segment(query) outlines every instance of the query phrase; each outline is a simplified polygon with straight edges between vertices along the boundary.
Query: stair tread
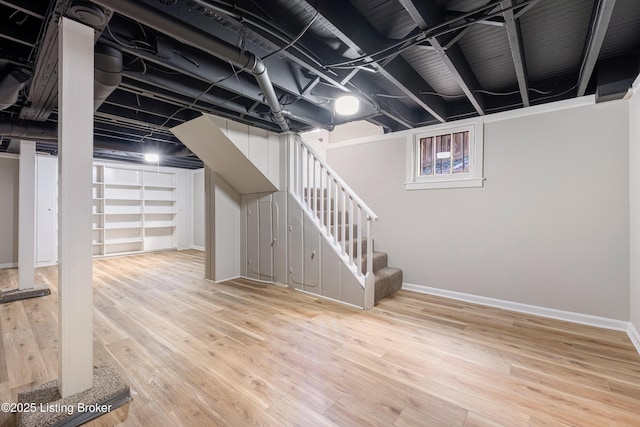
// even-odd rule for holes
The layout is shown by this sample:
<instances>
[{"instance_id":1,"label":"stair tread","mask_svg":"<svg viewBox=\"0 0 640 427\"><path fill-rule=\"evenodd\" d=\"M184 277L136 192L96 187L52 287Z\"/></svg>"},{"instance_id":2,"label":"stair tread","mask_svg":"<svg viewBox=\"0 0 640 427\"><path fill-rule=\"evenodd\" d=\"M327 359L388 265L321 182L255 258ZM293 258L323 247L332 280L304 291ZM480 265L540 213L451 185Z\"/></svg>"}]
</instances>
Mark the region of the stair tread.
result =
<instances>
[{"instance_id":1,"label":"stair tread","mask_svg":"<svg viewBox=\"0 0 640 427\"><path fill-rule=\"evenodd\" d=\"M375 279L381 278L379 279L390 277L397 274L401 274L402 272L401 268L387 266L387 267L382 268L373 274L377 278Z\"/></svg>"}]
</instances>

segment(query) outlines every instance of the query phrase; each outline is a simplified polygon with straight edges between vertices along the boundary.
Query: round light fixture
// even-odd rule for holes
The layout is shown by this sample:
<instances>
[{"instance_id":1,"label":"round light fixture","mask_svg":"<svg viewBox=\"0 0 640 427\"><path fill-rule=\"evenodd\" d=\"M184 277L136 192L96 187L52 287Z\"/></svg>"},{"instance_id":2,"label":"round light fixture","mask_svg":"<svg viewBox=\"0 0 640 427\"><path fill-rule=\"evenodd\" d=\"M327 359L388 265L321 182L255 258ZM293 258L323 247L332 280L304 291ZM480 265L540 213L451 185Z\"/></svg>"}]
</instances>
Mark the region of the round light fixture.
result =
<instances>
[{"instance_id":1,"label":"round light fixture","mask_svg":"<svg viewBox=\"0 0 640 427\"><path fill-rule=\"evenodd\" d=\"M335 100L335 113L342 115L352 115L358 112L359 108L359 100L355 96L349 95L341 96Z\"/></svg>"},{"instance_id":2,"label":"round light fixture","mask_svg":"<svg viewBox=\"0 0 640 427\"><path fill-rule=\"evenodd\" d=\"M153 163L157 163L159 160L159 155L155 153L147 153L144 155L144 159L146 162Z\"/></svg>"}]
</instances>

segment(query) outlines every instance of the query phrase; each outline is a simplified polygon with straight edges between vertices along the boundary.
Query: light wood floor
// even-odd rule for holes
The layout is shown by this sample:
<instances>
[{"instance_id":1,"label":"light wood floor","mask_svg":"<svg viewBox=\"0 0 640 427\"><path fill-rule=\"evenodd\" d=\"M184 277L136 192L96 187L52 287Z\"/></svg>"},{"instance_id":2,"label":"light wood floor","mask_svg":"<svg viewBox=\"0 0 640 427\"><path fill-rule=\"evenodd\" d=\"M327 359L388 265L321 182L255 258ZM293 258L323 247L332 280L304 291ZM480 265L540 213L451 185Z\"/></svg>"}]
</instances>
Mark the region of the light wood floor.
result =
<instances>
[{"instance_id":1,"label":"light wood floor","mask_svg":"<svg viewBox=\"0 0 640 427\"><path fill-rule=\"evenodd\" d=\"M640 358L624 333L586 327L403 291L366 313L279 287L259 285L240 280L216 285L203 281L203 258L196 250L96 260L94 264L94 296L95 360L109 360L125 376L135 397L129 404L88 424L92 426L237 426L258 425L281 426L575 426L640 426ZM0 401L14 401L18 390L56 378L57 314L56 268L38 269L38 278L52 286L52 296L0 305ZM0 287L7 288L16 286L16 269L0 271ZM12 425L13 419L6 414L0 414L0 426Z\"/></svg>"}]
</instances>

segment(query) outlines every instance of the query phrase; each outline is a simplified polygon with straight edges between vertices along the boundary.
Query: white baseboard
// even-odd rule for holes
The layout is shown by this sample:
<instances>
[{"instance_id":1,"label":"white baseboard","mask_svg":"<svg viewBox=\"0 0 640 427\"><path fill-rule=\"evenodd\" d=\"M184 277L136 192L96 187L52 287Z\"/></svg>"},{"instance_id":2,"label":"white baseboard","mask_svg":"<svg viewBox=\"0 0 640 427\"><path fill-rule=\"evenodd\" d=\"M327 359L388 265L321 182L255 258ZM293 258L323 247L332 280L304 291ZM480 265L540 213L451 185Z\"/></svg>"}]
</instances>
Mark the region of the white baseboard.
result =
<instances>
[{"instance_id":1,"label":"white baseboard","mask_svg":"<svg viewBox=\"0 0 640 427\"><path fill-rule=\"evenodd\" d=\"M639 354L640 354L640 334L633 324L630 322L628 322L628 326L626 331L631 341Z\"/></svg>"},{"instance_id":2,"label":"white baseboard","mask_svg":"<svg viewBox=\"0 0 640 427\"><path fill-rule=\"evenodd\" d=\"M5 264L0 264L0 269L14 268L18 267L18 263L3 263Z\"/></svg>"},{"instance_id":3,"label":"white baseboard","mask_svg":"<svg viewBox=\"0 0 640 427\"><path fill-rule=\"evenodd\" d=\"M200 246L196 246L194 245L189 248L190 249L202 251L205 251L205 248Z\"/></svg>"},{"instance_id":4,"label":"white baseboard","mask_svg":"<svg viewBox=\"0 0 640 427\"><path fill-rule=\"evenodd\" d=\"M403 283L402 289L454 299L528 314L559 320L614 330L629 332L629 322L590 315L560 310L497 299L441 289L426 286L407 283Z\"/></svg>"}]
</instances>

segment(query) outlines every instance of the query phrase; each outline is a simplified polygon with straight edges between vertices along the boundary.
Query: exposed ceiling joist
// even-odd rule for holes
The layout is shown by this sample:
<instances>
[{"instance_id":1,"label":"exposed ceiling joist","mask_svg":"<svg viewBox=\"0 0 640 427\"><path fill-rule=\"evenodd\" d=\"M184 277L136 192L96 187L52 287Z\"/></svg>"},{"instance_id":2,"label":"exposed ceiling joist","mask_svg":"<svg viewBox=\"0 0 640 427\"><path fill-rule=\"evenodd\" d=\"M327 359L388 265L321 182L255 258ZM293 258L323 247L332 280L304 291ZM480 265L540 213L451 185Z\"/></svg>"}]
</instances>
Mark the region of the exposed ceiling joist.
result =
<instances>
[{"instance_id":1,"label":"exposed ceiling joist","mask_svg":"<svg viewBox=\"0 0 640 427\"><path fill-rule=\"evenodd\" d=\"M0 5L6 6L13 9L26 14L33 17L43 20L44 16L42 14L38 13L31 9L24 7L24 3L29 3L22 0L21 5L11 2L4 0L0 0ZM13 1L19 1L15 0Z\"/></svg>"},{"instance_id":2,"label":"exposed ceiling joist","mask_svg":"<svg viewBox=\"0 0 640 427\"><path fill-rule=\"evenodd\" d=\"M431 37L428 40L435 49L439 57L447 67L451 74L479 115L485 115L484 102L482 95L478 92L480 85L464 55L459 45L455 44L450 46L446 49L436 37ZM442 23L443 20L442 15L435 1L431 0L398 0L421 30L426 30Z\"/></svg>"},{"instance_id":3,"label":"exposed ceiling joist","mask_svg":"<svg viewBox=\"0 0 640 427\"><path fill-rule=\"evenodd\" d=\"M593 11L590 25L585 44L584 52L582 58L578 83L577 96L584 96L600 53L601 48L606 34L616 1L617 0L596 0Z\"/></svg>"},{"instance_id":4,"label":"exposed ceiling joist","mask_svg":"<svg viewBox=\"0 0 640 427\"><path fill-rule=\"evenodd\" d=\"M357 52L362 52L363 54L372 53L386 47L388 43L364 17L349 3L337 3L326 0L306 0L312 7L318 7L322 16L337 29L336 36L349 47ZM371 63L372 67L387 79L405 95L416 103L440 122L445 122L447 118L444 102L440 98L432 96L427 97L419 95L423 92L435 92L414 69L401 57L397 57L384 67L374 62Z\"/></svg>"},{"instance_id":5,"label":"exposed ceiling joist","mask_svg":"<svg viewBox=\"0 0 640 427\"><path fill-rule=\"evenodd\" d=\"M504 13L505 23L511 51L512 57L522 101L524 107L528 107L530 104L528 90L528 80L525 57L522 45L522 39L520 26L514 15L513 4L513 0L504 0L502 4L502 9L506 9Z\"/></svg>"}]
</instances>

